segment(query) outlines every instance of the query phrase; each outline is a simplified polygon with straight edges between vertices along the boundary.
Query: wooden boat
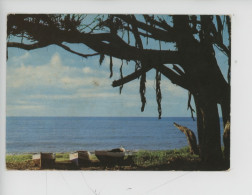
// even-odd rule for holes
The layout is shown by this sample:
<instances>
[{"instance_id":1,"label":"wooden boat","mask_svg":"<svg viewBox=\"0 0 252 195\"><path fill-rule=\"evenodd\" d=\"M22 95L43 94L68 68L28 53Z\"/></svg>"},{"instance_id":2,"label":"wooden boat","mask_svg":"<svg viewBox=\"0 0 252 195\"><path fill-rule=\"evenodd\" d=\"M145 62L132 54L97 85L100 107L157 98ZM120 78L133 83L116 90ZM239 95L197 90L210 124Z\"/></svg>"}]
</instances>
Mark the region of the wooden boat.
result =
<instances>
[{"instance_id":1,"label":"wooden boat","mask_svg":"<svg viewBox=\"0 0 252 195\"><path fill-rule=\"evenodd\" d=\"M89 151L77 151L75 152L70 154L69 157L70 161L71 161L78 166L80 165L89 164L91 161L90 155L91 157L91 155Z\"/></svg>"},{"instance_id":2,"label":"wooden boat","mask_svg":"<svg viewBox=\"0 0 252 195\"><path fill-rule=\"evenodd\" d=\"M35 154L32 156L33 162L37 165L41 167L39 168L53 168L53 167L55 163L55 154L53 153L37 153L39 154Z\"/></svg>"},{"instance_id":3,"label":"wooden boat","mask_svg":"<svg viewBox=\"0 0 252 195\"><path fill-rule=\"evenodd\" d=\"M117 149L107 150L95 151L95 154L98 159L103 163L110 164L115 164L122 163L124 159L125 155L125 149L123 148L115 148Z\"/></svg>"}]
</instances>

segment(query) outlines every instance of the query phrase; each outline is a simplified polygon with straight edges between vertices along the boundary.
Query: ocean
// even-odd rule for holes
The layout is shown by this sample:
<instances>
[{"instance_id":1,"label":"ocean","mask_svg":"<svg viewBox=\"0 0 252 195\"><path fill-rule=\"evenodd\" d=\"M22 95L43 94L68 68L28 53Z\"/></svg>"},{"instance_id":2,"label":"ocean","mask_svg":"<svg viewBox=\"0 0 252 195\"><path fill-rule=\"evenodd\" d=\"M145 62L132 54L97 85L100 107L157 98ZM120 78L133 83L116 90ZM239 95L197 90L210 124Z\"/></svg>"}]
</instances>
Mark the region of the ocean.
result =
<instances>
[{"instance_id":1,"label":"ocean","mask_svg":"<svg viewBox=\"0 0 252 195\"><path fill-rule=\"evenodd\" d=\"M7 117L6 126L6 152L11 154L20 153L51 152L71 152L79 150L86 150L90 151L116 148L122 146L127 150L164 150L184 147L188 145L186 136L175 127L173 125L174 122L187 127L194 131L197 138L196 123L197 122L188 117L165 117L160 120L156 117ZM223 130L221 121L221 135Z\"/></svg>"}]
</instances>

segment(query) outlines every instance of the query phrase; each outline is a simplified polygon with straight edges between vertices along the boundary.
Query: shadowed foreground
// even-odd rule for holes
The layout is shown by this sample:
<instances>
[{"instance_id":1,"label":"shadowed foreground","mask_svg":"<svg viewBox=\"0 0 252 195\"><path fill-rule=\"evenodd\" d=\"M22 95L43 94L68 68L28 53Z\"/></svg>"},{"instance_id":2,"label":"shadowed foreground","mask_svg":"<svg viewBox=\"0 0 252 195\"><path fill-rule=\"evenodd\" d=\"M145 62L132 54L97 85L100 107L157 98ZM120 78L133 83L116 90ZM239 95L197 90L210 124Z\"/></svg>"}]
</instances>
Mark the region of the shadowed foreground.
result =
<instances>
[{"instance_id":1,"label":"shadowed foreground","mask_svg":"<svg viewBox=\"0 0 252 195\"><path fill-rule=\"evenodd\" d=\"M189 148L187 147L182 149L155 151L141 151L133 152L133 154L126 157L123 162L117 164L103 163L98 160L95 155L91 154L91 162L83 164L78 166L69 160L69 153L56 153L56 159L55 164L50 168L45 169L48 170L182 170L186 171L197 170L225 170L229 169L229 166L223 162L214 167L210 165L203 164L198 156L190 154ZM32 154L22 154L20 155L6 155L6 168L9 170L42 170L32 159Z\"/></svg>"}]
</instances>

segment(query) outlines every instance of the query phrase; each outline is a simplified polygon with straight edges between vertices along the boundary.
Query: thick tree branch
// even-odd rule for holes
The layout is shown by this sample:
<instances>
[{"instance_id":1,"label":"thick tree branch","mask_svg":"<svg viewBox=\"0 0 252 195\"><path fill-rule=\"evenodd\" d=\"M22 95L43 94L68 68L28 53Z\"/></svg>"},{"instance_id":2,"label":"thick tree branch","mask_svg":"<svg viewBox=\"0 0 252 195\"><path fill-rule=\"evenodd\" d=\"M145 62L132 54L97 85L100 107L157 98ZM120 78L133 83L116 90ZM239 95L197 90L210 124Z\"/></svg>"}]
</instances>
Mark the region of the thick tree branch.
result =
<instances>
[{"instance_id":1,"label":"thick tree branch","mask_svg":"<svg viewBox=\"0 0 252 195\"><path fill-rule=\"evenodd\" d=\"M230 58L231 54L229 49L222 43L214 40L214 42L219 49L228 57Z\"/></svg>"},{"instance_id":2,"label":"thick tree branch","mask_svg":"<svg viewBox=\"0 0 252 195\"><path fill-rule=\"evenodd\" d=\"M45 47L51 44L52 43L43 43L43 44L39 42L37 43L32 44L28 44L13 42L7 42L7 47L14 47L21 48L27 50L31 50Z\"/></svg>"},{"instance_id":3,"label":"thick tree branch","mask_svg":"<svg viewBox=\"0 0 252 195\"><path fill-rule=\"evenodd\" d=\"M93 56L100 55L99 53L89 54L83 54L72 50L67 46L61 43L59 43L55 44L61 47L67 51L71 52L72 53L80 56L85 58Z\"/></svg>"},{"instance_id":4,"label":"thick tree branch","mask_svg":"<svg viewBox=\"0 0 252 195\"><path fill-rule=\"evenodd\" d=\"M79 35L79 39L73 40L71 40L77 43L81 40L81 42L85 44L92 49L100 53L103 53L107 55L112 55L117 58L121 59L130 60L147 61L152 63L150 64L178 63L179 63L180 60L177 51L154 50L146 49L141 50L140 48L137 48L129 45L122 40L119 36L115 35L114 36L110 34L98 34L94 35L90 34L91 35L83 34L83 33ZM109 43L107 44L102 41L108 41Z\"/></svg>"},{"instance_id":5,"label":"thick tree branch","mask_svg":"<svg viewBox=\"0 0 252 195\"><path fill-rule=\"evenodd\" d=\"M176 35L173 30L174 29L169 29L169 31L167 31L160 29L154 27L146 24L142 22L138 21L133 21L126 15L114 15L117 17L121 19L127 23L136 25L139 28L150 33L151 33L153 38L156 39L168 42L175 42L176 40Z\"/></svg>"},{"instance_id":6,"label":"thick tree branch","mask_svg":"<svg viewBox=\"0 0 252 195\"><path fill-rule=\"evenodd\" d=\"M65 42L70 43L81 43L86 45L95 51L100 53L129 61L134 60L142 61L144 59L152 64L176 63L177 65L179 62L179 57L176 51L170 51L148 50L142 50L138 48L129 45L121 39L118 35L109 33L104 33L92 34L75 31L68 31L57 28L53 26L47 26L38 22L31 22L22 20L22 32L24 32L33 40L38 40L38 43L30 45L27 45L19 43L8 43L8 47L15 47L22 48L28 50L44 47L53 44ZM19 20L14 22L13 21L14 25L19 25L17 24L21 22ZM21 30L17 30L16 35L21 32ZM64 49L69 49L65 47Z\"/></svg>"},{"instance_id":7,"label":"thick tree branch","mask_svg":"<svg viewBox=\"0 0 252 195\"><path fill-rule=\"evenodd\" d=\"M152 18L148 15L144 15L145 20L153 25L160 27L167 31L172 32L174 31L172 27L168 25L166 21L165 20L160 18L161 17L157 17L159 18L159 21L158 21L153 18Z\"/></svg>"},{"instance_id":8,"label":"thick tree branch","mask_svg":"<svg viewBox=\"0 0 252 195\"><path fill-rule=\"evenodd\" d=\"M46 38L46 42L43 41L45 37L40 37L40 42L33 44L27 44L8 42L7 45L9 47L16 47L24 49L29 50L45 47L49 45L56 44L61 42L64 37L64 42L73 43L82 43L86 45L95 51L107 55L111 55L116 58L128 60L137 60L141 61L144 59L149 62L153 64L154 63L179 63L179 57L177 51L171 51L149 50L150 49L141 50L129 45L122 40L119 36L113 36L108 33L92 34L88 34L77 32L69 32L63 31L57 30L59 31L55 31L53 37L51 34L52 39ZM43 36L47 36L49 32L47 33L45 32ZM104 43L105 40L109 43ZM41 42L44 42L43 45ZM67 49L66 47L63 49Z\"/></svg>"},{"instance_id":9,"label":"thick tree branch","mask_svg":"<svg viewBox=\"0 0 252 195\"><path fill-rule=\"evenodd\" d=\"M161 38L163 37L161 37L153 36L152 34L148 34L148 31L147 33L139 32L138 32L140 36L141 36L148 39L149 38L159 41L164 41L167 42ZM129 27L127 26L123 26L124 29L128 31L131 31L133 34L133 30Z\"/></svg>"},{"instance_id":10,"label":"thick tree branch","mask_svg":"<svg viewBox=\"0 0 252 195\"><path fill-rule=\"evenodd\" d=\"M155 66L149 65L145 67L140 69L125 77L121 79L113 81L112 85L113 87L117 87L121 85L125 84L133 80L138 78L143 74L147 72L151 69L154 68L161 72L161 73L169 79L170 79L172 83L176 84L186 89L189 89L189 85L186 83L185 79L181 76L180 76L174 72L164 65Z\"/></svg>"},{"instance_id":11,"label":"thick tree branch","mask_svg":"<svg viewBox=\"0 0 252 195\"><path fill-rule=\"evenodd\" d=\"M135 79L140 78L138 77L145 73L149 71L149 70L153 68L152 66L145 66L145 67L138 70L137 70L131 74L126 76L121 79L113 81L112 85L113 87L117 87L127 83Z\"/></svg>"},{"instance_id":12,"label":"thick tree branch","mask_svg":"<svg viewBox=\"0 0 252 195\"><path fill-rule=\"evenodd\" d=\"M131 20L133 21L132 24L132 31L134 35L136 42L137 47L141 49L142 50L143 50L143 46L142 41L140 37L138 29L136 25L135 26L135 22L137 22L137 21L134 15L133 15Z\"/></svg>"},{"instance_id":13,"label":"thick tree branch","mask_svg":"<svg viewBox=\"0 0 252 195\"><path fill-rule=\"evenodd\" d=\"M171 82L177 85L181 86L181 87L186 89L189 90L189 85L186 81L184 77L180 76L174 72L164 65L161 65L153 67L156 68L158 70L165 76L169 79L171 80Z\"/></svg>"},{"instance_id":14,"label":"thick tree branch","mask_svg":"<svg viewBox=\"0 0 252 195\"><path fill-rule=\"evenodd\" d=\"M195 120L193 115L194 114L192 113L196 111L192 108L191 103L191 99L192 95L191 92L188 92L188 108L186 109L190 109L191 113L191 116L193 120L194 122Z\"/></svg>"},{"instance_id":15,"label":"thick tree branch","mask_svg":"<svg viewBox=\"0 0 252 195\"><path fill-rule=\"evenodd\" d=\"M173 69L181 76L184 76L185 74L182 70L178 68L179 67L174 64L173 65Z\"/></svg>"}]
</instances>

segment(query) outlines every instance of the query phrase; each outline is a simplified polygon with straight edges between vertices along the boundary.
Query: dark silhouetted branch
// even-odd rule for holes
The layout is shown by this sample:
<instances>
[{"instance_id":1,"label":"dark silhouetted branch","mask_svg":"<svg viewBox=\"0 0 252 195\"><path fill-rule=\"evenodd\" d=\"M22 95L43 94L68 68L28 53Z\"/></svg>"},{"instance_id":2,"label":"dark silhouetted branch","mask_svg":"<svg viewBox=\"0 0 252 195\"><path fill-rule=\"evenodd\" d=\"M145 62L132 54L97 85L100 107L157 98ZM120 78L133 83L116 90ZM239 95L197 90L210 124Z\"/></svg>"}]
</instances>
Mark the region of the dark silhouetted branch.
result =
<instances>
[{"instance_id":1,"label":"dark silhouetted branch","mask_svg":"<svg viewBox=\"0 0 252 195\"><path fill-rule=\"evenodd\" d=\"M156 99L158 107L159 119L161 119L162 110L161 103L162 99L161 86L160 87L161 83L161 74L157 69L156 72Z\"/></svg>"},{"instance_id":2,"label":"dark silhouetted branch","mask_svg":"<svg viewBox=\"0 0 252 195\"><path fill-rule=\"evenodd\" d=\"M67 46L60 43L57 43L59 44L55 44L57 45L68 51L72 53L80 56L85 58L93 56L100 55L99 53L89 54L83 54L72 50Z\"/></svg>"},{"instance_id":3,"label":"dark silhouetted branch","mask_svg":"<svg viewBox=\"0 0 252 195\"><path fill-rule=\"evenodd\" d=\"M164 65L161 65L153 67L156 68L158 70L165 76L169 79L171 80L171 82L182 87L186 89L189 89L189 83L186 82L184 78L184 77L181 76L177 74Z\"/></svg>"},{"instance_id":4,"label":"dark silhouetted branch","mask_svg":"<svg viewBox=\"0 0 252 195\"><path fill-rule=\"evenodd\" d=\"M174 63L173 66L173 68L178 74L182 76L186 74L182 71L182 70L178 68L178 65L177 67Z\"/></svg>"},{"instance_id":5,"label":"dark silhouetted branch","mask_svg":"<svg viewBox=\"0 0 252 195\"><path fill-rule=\"evenodd\" d=\"M7 47L15 47L27 50L31 50L45 47L51 44L52 43L43 43L43 44L39 42L37 43L31 44L27 44L15 42L7 42Z\"/></svg>"},{"instance_id":6,"label":"dark silhouetted branch","mask_svg":"<svg viewBox=\"0 0 252 195\"><path fill-rule=\"evenodd\" d=\"M148 25L142 22L138 21L133 21L127 16L129 15L114 15L117 17L121 19L127 23L132 24L134 24L139 28L149 33L151 33L153 38L156 39L168 42L175 42L176 40L176 35L171 27L168 32L166 28L166 30L164 30L157 28L153 27L155 26Z\"/></svg>"},{"instance_id":7,"label":"dark silhouetted branch","mask_svg":"<svg viewBox=\"0 0 252 195\"><path fill-rule=\"evenodd\" d=\"M191 97L192 95L190 91L188 93L188 108L186 109L190 109L191 113L191 118L192 116L193 121L195 121L195 119L193 115L193 111L194 112L196 111L192 108L191 103Z\"/></svg>"},{"instance_id":8,"label":"dark silhouetted branch","mask_svg":"<svg viewBox=\"0 0 252 195\"><path fill-rule=\"evenodd\" d=\"M140 70L137 70L131 74L126 76L121 79L113 81L112 85L113 87L117 87L127 83L133 80L138 78L143 74L153 68L152 66L147 66L147 67L139 69Z\"/></svg>"}]
</instances>

